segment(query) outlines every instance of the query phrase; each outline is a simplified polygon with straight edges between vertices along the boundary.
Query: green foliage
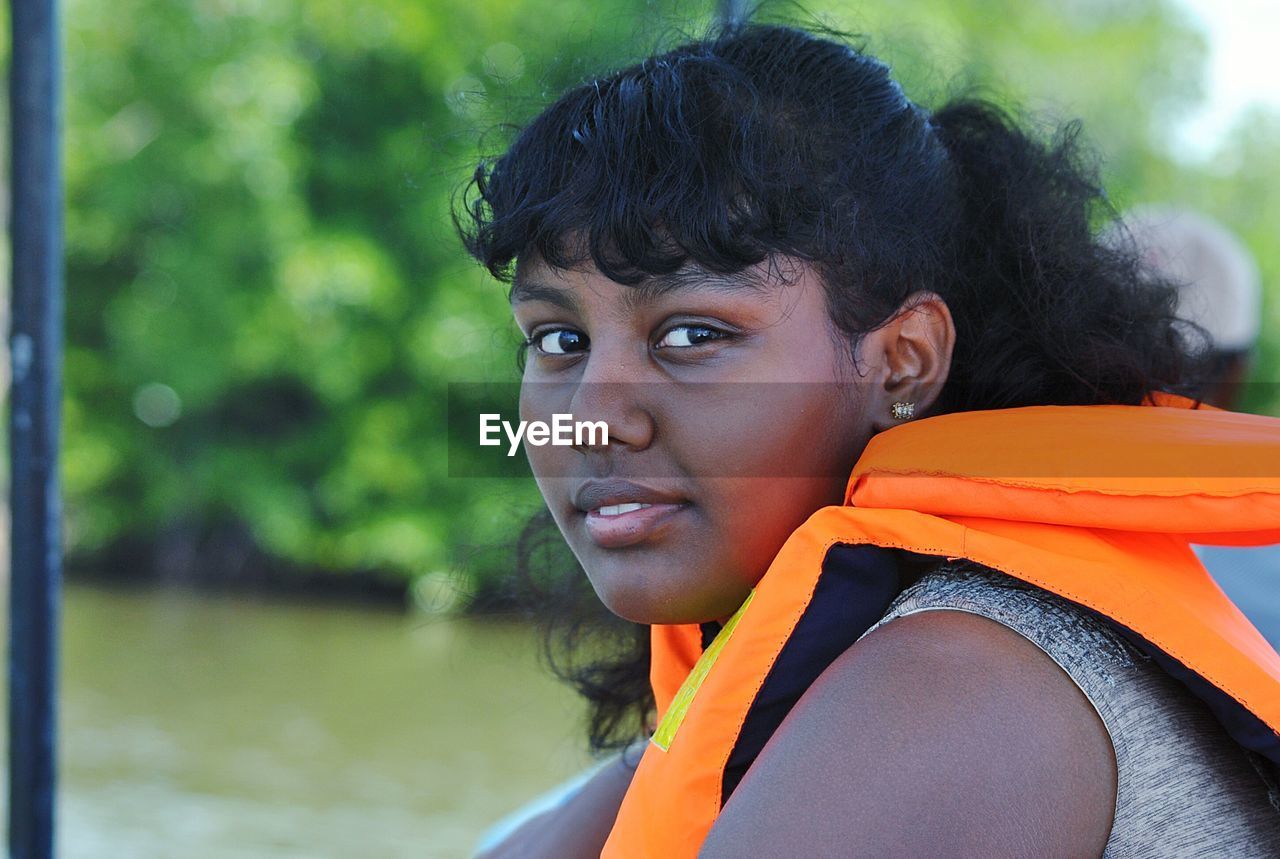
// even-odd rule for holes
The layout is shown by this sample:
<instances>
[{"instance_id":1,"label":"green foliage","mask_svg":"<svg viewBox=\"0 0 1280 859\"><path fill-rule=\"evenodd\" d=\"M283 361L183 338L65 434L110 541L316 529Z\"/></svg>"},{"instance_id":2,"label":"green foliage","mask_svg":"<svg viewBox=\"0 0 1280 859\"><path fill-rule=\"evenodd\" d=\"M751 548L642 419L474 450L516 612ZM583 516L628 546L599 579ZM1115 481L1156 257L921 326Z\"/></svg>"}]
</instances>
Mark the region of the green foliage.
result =
<instances>
[{"instance_id":1,"label":"green foliage","mask_svg":"<svg viewBox=\"0 0 1280 859\"><path fill-rule=\"evenodd\" d=\"M67 0L67 374L65 473L71 549L88 559L124 541L146 544L175 533L209 534L230 523L242 523L262 549L294 566L414 577L463 570L474 577L495 576L510 562L502 551L476 552L510 538L537 504L528 482L449 478L444 428L447 382L514 379L514 334L502 289L468 262L452 230L448 206L480 152L501 149L507 123L519 123L582 75L628 61L705 26L713 3L374 0L355 6L330 0ZM1166 129L1199 95L1203 41L1165 2L937 0L904 6L882 1L821 20L872 34L867 46L892 63L912 95L936 103L958 79L1060 118L1079 115L1107 158L1107 176L1120 205L1158 198L1196 204L1238 230L1259 254L1269 284L1280 282L1280 257L1267 240L1280 230L1280 198L1256 189L1280 181L1280 128L1274 118L1252 116L1222 156L1231 171L1181 165L1170 158ZM1267 341L1258 373L1270 379L1280 367L1280 343ZM1274 332L1280 316L1273 289L1268 311ZM1280 410L1270 393L1251 405Z\"/></svg>"}]
</instances>

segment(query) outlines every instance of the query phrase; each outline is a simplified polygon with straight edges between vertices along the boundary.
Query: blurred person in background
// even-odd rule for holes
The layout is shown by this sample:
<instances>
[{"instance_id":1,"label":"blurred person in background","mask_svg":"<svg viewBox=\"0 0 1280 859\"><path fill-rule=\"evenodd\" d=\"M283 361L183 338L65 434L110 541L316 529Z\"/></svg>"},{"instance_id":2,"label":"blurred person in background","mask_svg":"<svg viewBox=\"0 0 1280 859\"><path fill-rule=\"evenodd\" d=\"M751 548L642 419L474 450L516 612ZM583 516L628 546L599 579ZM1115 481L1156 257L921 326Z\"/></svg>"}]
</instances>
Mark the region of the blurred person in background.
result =
<instances>
[{"instance_id":1,"label":"blurred person in background","mask_svg":"<svg viewBox=\"0 0 1280 859\"><path fill-rule=\"evenodd\" d=\"M608 442L525 450L549 513L603 606L632 624L632 650L590 663L571 677L593 706L592 745L627 750L485 852L488 857L995 856L1273 856L1280 853L1280 659L1207 576L1189 542L1280 542L1280 474L1252 482L1252 495L1203 485L1193 469L1228 467L1242 437L1257 460L1280 466L1280 420L1192 408L1189 385L1200 352L1178 325L1176 288L1095 239L1089 221L1106 200L1072 130L1042 142L989 102L961 97L931 112L909 101L885 65L836 35L747 23L571 88L521 130L505 153L478 166L457 216L467 249L510 288L511 307L525 342L520 417L608 421Z\"/></svg>"},{"instance_id":2,"label":"blurred person in background","mask_svg":"<svg viewBox=\"0 0 1280 859\"><path fill-rule=\"evenodd\" d=\"M1123 217L1123 228L1112 228L1107 237L1112 240L1120 239L1126 230L1143 261L1156 276L1180 284L1178 315L1203 327L1211 341L1212 356L1207 371L1209 380L1203 391L1205 402L1230 411L1238 409L1260 331L1262 312L1262 291L1257 263L1243 243L1221 224L1195 211L1171 205L1149 204L1131 208ZM1275 647L1280 648L1280 546L1245 547L1196 546L1197 554L1224 590Z\"/></svg>"}]
</instances>

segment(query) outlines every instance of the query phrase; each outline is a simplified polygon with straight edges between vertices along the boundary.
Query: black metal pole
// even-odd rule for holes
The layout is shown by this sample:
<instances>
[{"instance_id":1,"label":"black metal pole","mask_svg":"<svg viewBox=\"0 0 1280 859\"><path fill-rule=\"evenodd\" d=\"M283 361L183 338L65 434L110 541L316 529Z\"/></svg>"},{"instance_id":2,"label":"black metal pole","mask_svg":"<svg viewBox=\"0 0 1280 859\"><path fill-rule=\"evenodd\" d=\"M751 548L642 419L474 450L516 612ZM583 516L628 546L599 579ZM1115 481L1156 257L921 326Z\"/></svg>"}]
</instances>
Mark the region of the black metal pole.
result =
<instances>
[{"instance_id":1,"label":"black metal pole","mask_svg":"<svg viewBox=\"0 0 1280 859\"><path fill-rule=\"evenodd\" d=\"M11 0L12 45L10 77L12 281L10 347L12 382L10 391L11 535L9 676L9 859L48 859L53 856L56 756L56 709L59 596L61 572L61 523L58 471L63 300L62 295L62 204L60 142L60 55L57 0Z\"/></svg>"}]
</instances>

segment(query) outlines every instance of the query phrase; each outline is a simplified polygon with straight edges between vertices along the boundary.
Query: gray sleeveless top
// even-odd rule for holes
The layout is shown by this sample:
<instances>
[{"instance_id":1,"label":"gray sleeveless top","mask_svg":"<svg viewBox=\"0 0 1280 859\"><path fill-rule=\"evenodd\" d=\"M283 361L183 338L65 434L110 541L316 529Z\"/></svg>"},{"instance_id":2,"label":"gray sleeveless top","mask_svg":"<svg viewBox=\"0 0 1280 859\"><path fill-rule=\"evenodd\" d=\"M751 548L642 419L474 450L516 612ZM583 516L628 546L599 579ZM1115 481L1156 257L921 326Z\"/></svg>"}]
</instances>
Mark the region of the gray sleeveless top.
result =
<instances>
[{"instance_id":1,"label":"gray sleeveless top","mask_svg":"<svg viewBox=\"0 0 1280 859\"><path fill-rule=\"evenodd\" d=\"M1018 632L1050 656L1075 682L1095 708L1110 737L1117 762L1117 792L1114 821L1103 855L1104 859L1165 859L1169 857L1280 857L1280 792L1271 763L1236 744L1212 716L1207 706L1110 627L1084 609L1053 594L996 571L966 562L943 565L903 591L869 632L897 617L930 610L961 610L984 616Z\"/></svg>"}]
</instances>

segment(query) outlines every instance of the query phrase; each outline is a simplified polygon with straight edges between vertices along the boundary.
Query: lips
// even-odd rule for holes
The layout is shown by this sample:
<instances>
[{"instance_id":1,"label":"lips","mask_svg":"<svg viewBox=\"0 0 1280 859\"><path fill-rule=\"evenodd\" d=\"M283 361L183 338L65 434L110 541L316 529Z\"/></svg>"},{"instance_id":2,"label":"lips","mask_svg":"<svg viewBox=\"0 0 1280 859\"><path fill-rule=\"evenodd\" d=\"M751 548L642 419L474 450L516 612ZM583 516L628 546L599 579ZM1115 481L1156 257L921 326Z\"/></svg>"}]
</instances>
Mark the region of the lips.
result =
<instances>
[{"instance_id":1,"label":"lips","mask_svg":"<svg viewBox=\"0 0 1280 859\"><path fill-rule=\"evenodd\" d=\"M584 515L585 529L592 541L602 548L619 548L633 545L658 537L669 528L673 521L686 512L689 506L688 500L672 493L624 480L592 481L584 482L573 494L573 505Z\"/></svg>"}]
</instances>

